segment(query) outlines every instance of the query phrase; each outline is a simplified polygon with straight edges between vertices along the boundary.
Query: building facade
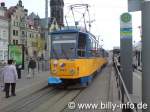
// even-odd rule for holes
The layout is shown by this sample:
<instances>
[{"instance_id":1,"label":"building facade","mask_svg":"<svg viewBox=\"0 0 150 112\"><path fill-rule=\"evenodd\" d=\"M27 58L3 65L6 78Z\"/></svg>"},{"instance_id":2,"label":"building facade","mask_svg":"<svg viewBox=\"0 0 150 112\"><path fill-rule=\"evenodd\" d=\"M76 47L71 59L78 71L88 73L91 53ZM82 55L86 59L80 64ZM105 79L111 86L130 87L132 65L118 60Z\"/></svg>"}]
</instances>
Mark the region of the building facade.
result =
<instances>
[{"instance_id":1,"label":"building facade","mask_svg":"<svg viewBox=\"0 0 150 112\"><path fill-rule=\"evenodd\" d=\"M5 61L6 62L7 61L8 53L8 41L9 37L8 39L9 35L8 36L9 33L9 20L6 16L5 18L5 13L7 9L8 8L6 8L4 3L1 3L0 6L0 61Z\"/></svg>"},{"instance_id":2,"label":"building facade","mask_svg":"<svg viewBox=\"0 0 150 112\"><path fill-rule=\"evenodd\" d=\"M23 44L25 49L24 50L25 58L35 57L44 57L46 49L46 42L45 33L47 30L51 31L55 30L64 26L64 19L63 21L64 15L63 16L64 1L62 0L50 0L51 16L51 18L49 18L49 29L45 29L45 25L43 28L42 24L45 23L45 18L43 23L43 21L39 16L33 13L32 12L29 16L28 14L28 10L24 8L23 4L21 0L19 0L17 4L15 6L11 6L10 8L5 7L5 3L1 3L0 10L0 60L7 60L8 56L8 44Z\"/></svg>"},{"instance_id":3,"label":"building facade","mask_svg":"<svg viewBox=\"0 0 150 112\"><path fill-rule=\"evenodd\" d=\"M38 47L38 41L40 37L41 30L40 25L40 20L39 16L33 13L32 12L29 16L28 14L28 10L24 8L24 7L21 0L19 0L16 6L13 6L8 9L6 13L6 17L9 18L10 22L10 27L9 25L10 30L9 35L9 43L12 44L23 44L25 49L24 48L25 58L35 57L33 58L35 58L43 54L42 53L41 49L39 52Z\"/></svg>"},{"instance_id":4,"label":"building facade","mask_svg":"<svg viewBox=\"0 0 150 112\"><path fill-rule=\"evenodd\" d=\"M29 34L28 32L29 36L28 34L29 38L28 37L27 41L29 48L30 49L31 49L29 52L29 54L32 54L32 56L40 58L43 57L43 56L45 52L45 46L44 48L45 44L45 39L43 34L42 36L41 20L39 16L32 12L27 18L29 27L30 27L28 30ZM31 46L32 48L29 47Z\"/></svg>"},{"instance_id":5,"label":"building facade","mask_svg":"<svg viewBox=\"0 0 150 112\"><path fill-rule=\"evenodd\" d=\"M24 9L24 6L22 6L22 2L23 1L19 0L18 4L15 6L10 7L7 11L6 14L6 15L10 20L10 26L9 39L9 43L12 44L24 44L23 39L23 32L25 33L25 32L27 25L25 21L25 19L27 15L27 9ZM24 35L25 38L25 34Z\"/></svg>"}]
</instances>

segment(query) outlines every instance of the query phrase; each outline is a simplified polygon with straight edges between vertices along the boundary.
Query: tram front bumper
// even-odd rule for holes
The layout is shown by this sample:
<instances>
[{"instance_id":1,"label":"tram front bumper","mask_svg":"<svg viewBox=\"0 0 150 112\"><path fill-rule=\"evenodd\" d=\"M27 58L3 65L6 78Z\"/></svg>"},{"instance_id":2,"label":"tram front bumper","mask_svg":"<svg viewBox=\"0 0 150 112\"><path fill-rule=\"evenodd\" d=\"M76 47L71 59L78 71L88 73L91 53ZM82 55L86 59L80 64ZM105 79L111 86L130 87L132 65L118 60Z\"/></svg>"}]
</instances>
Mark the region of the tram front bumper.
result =
<instances>
[{"instance_id":1,"label":"tram front bumper","mask_svg":"<svg viewBox=\"0 0 150 112\"><path fill-rule=\"evenodd\" d=\"M50 76L48 79L48 84L51 85L55 85L63 83L62 82L62 80L58 77L54 77Z\"/></svg>"}]
</instances>

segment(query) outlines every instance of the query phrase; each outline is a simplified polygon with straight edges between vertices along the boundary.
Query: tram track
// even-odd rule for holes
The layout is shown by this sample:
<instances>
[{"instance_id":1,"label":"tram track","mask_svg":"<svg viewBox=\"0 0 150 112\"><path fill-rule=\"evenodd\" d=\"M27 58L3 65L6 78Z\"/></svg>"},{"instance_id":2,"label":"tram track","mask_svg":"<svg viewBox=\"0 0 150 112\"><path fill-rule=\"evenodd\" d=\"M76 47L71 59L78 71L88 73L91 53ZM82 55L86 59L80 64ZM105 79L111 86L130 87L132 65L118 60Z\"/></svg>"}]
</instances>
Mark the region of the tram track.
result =
<instances>
[{"instance_id":1,"label":"tram track","mask_svg":"<svg viewBox=\"0 0 150 112\"><path fill-rule=\"evenodd\" d=\"M33 93L26 96L21 99L16 101L12 104L8 105L0 110L0 112L47 112L45 111L49 112L49 108L51 108L48 106L52 106L51 107L56 104L69 94L76 91L76 93L78 93L83 90L68 90L60 89L46 86L41 89Z\"/></svg>"},{"instance_id":2,"label":"tram track","mask_svg":"<svg viewBox=\"0 0 150 112\"><path fill-rule=\"evenodd\" d=\"M29 112L34 108L32 108L34 103L34 106L36 103L37 107L39 105L37 105L40 100L41 104L44 100L45 99L48 97L53 96L56 92L57 94L58 90L54 88L51 88L47 86L46 86L41 89L33 93L26 96L21 99L14 102L14 103L7 106L1 109L0 112Z\"/></svg>"},{"instance_id":3,"label":"tram track","mask_svg":"<svg viewBox=\"0 0 150 112\"><path fill-rule=\"evenodd\" d=\"M33 111L30 112L63 112L66 107L67 107L68 103L68 102L72 101L80 94L82 90L70 90L72 91L68 90L70 91L66 90L68 91L63 91L56 95L52 98L51 98L46 102L38 108Z\"/></svg>"}]
</instances>

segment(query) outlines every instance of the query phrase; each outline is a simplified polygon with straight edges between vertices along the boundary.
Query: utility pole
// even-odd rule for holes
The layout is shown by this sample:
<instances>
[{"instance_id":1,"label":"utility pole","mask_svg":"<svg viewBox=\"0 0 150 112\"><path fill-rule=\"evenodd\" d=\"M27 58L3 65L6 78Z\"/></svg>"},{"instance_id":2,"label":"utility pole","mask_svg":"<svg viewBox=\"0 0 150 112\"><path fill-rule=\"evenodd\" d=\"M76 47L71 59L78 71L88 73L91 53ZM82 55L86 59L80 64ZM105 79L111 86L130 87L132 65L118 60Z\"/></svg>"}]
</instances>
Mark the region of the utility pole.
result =
<instances>
[{"instance_id":1,"label":"utility pole","mask_svg":"<svg viewBox=\"0 0 150 112\"><path fill-rule=\"evenodd\" d=\"M50 56L49 58L50 54L49 45L50 47L49 42L48 29L48 0L45 0L45 30L46 28L45 33L46 47L46 51L45 56L46 54L46 59L48 59L49 61Z\"/></svg>"},{"instance_id":2,"label":"utility pole","mask_svg":"<svg viewBox=\"0 0 150 112\"><path fill-rule=\"evenodd\" d=\"M48 0L45 0L45 17L47 20L48 16Z\"/></svg>"}]
</instances>

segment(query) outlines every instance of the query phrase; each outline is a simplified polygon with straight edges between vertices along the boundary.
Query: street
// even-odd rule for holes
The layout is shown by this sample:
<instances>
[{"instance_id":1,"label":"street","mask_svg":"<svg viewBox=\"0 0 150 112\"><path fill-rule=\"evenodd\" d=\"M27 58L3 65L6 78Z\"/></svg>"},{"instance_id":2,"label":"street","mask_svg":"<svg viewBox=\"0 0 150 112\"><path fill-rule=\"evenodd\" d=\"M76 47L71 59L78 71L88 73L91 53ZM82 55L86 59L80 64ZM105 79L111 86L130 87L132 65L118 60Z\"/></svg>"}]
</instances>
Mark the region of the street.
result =
<instances>
[{"instance_id":1,"label":"street","mask_svg":"<svg viewBox=\"0 0 150 112\"><path fill-rule=\"evenodd\" d=\"M95 103L100 104L101 102L105 102L105 103L109 101L116 103L117 100L118 102L117 95L117 90L115 82L115 79L113 78L112 65L108 64L101 72L97 74L93 80L93 81L88 87L84 88L72 89L70 88L66 89L56 88L48 86L47 87L47 82L48 72L42 72L38 74L35 78L27 79L24 77L20 80L17 83L17 87L16 92L17 96L15 97L10 97L9 99L5 99L4 97L4 93L2 91L0 94L0 102L1 106L0 107L0 111L5 112L59 112L64 111L62 112L71 111L79 111L78 108L72 110L67 106L69 102L82 103ZM102 110L96 109L93 110L97 111L105 111L108 109L106 108ZM88 111L92 111L89 109L85 110Z\"/></svg>"}]
</instances>

